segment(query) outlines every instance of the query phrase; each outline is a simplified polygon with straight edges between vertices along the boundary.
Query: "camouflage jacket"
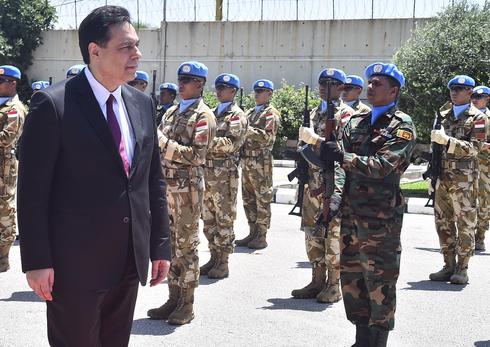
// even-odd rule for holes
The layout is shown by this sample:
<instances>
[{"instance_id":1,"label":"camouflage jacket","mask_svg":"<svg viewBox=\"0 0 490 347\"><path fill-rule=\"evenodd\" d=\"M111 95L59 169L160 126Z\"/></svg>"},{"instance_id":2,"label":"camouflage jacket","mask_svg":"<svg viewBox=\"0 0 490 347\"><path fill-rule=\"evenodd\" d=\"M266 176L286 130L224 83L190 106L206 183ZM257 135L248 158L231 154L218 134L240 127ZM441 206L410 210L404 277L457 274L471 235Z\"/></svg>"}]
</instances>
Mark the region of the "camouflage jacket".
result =
<instances>
[{"instance_id":1,"label":"camouflage jacket","mask_svg":"<svg viewBox=\"0 0 490 347\"><path fill-rule=\"evenodd\" d=\"M490 155L490 111L487 107L482 116L479 116L475 125L475 127L484 128L485 130L485 135L481 134L480 135L483 143L481 147L480 151L478 155L478 159L482 162L483 161L487 163L487 167L489 165Z\"/></svg>"},{"instance_id":2,"label":"camouflage jacket","mask_svg":"<svg viewBox=\"0 0 490 347\"><path fill-rule=\"evenodd\" d=\"M271 104L266 104L259 112L255 112L255 108L249 109L246 113L248 124L246 139L243 145L243 150L244 156L251 157L256 157L266 153L270 154L272 150L276 137L277 132L280 125L280 113Z\"/></svg>"},{"instance_id":3,"label":"camouflage jacket","mask_svg":"<svg viewBox=\"0 0 490 347\"><path fill-rule=\"evenodd\" d=\"M403 214L404 200L399 187L400 177L409 165L416 138L415 126L409 116L393 107L377 119L375 124L371 126L371 112L353 115L348 123L344 128L343 145L345 152L342 167L346 173L346 179L343 200L342 212L344 216L352 214L369 217L387 219L392 218L396 215Z\"/></svg>"},{"instance_id":4,"label":"camouflage jacket","mask_svg":"<svg viewBox=\"0 0 490 347\"><path fill-rule=\"evenodd\" d=\"M162 143L160 135L160 145L162 152L162 164L165 169L189 169L194 168L199 175L203 174L202 166L204 165L207 153L216 132L216 120L214 115L210 108L199 98L195 103L190 106L183 113L179 113L179 105L175 105L167 110L158 129L168 138L168 143Z\"/></svg>"},{"instance_id":5,"label":"camouflage jacket","mask_svg":"<svg viewBox=\"0 0 490 347\"><path fill-rule=\"evenodd\" d=\"M371 108L360 100L358 99L351 107L353 108L355 112L360 113L367 113L371 111Z\"/></svg>"},{"instance_id":6,"label":"camouflage jacket","mask_svg":"<svg viewBox=\"0 0 490 347\"><path fill-rule=\"evenodd\" d=\"M217 127L216 135L212 141L206 157L206 166L210 166L210 167L228 164L235 166L238 160L239 152L244 141L247 129L247 119L243 111L234 102L219 115L217 114L218 110L217 107L214 111L216 117ZM220 163L217 161L224 161L228 159L232 159L232 161L227 163Z\"/></svg>"}]
</instances>

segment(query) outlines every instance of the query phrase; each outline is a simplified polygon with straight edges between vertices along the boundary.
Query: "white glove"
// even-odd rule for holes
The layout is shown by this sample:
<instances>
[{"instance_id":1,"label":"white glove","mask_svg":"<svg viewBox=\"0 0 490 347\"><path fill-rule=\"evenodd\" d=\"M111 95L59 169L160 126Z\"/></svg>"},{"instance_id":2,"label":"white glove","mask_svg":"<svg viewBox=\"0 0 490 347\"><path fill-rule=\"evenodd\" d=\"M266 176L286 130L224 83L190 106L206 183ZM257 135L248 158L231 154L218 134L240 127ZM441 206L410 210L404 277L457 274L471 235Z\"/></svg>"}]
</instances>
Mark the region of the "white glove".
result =
<instances>
[{"instance_id":1,"label":"white glove","mask_svg":"<svg viewBox=\"0 0 490 347\"><path fill-rule=\"evenodd\" d=\"M433 195L432 194L434 191L434 189L431 183L431 181L429 181L428 190L429 195ZM435 187L435 190L437 190L439 186L440 182L440 181L441 180L437 179Z\"/></svg>"},{"instance_id":2,"label":"white glove","mask_svg":"<svg viewBox=\"0 0 490 347\"><path fill-rule=\"evenodd\" d=\"M169 139L168 138L167 136L163 134L163 132L158 129L157 130L157 134L158 138L159 146L162 151L166 149L165 148Z\"/></svg>"},{"instance_id":3,"label":"white glove","mask_svg":"<svg viewBox=\"0 0 490 347\"><path fill-rule=\"evenodd\" d=\"M311 145L315 145L318 141L320 138L320 136L314 132L315 131L311 128L303 126L299 128L299 137L298 135L299 140Z\"/></svg>"},{"instance_id":4,"label":"white glove","mask_svg":"<svg viewBox=\"0 0 490 347\"><path fill-rule=\"evenodd\" d=\"M443 128L440 129L431 131L431 141L442 145L447 145L447 142L448 144L450 138L445 132Z\"/></svg>"}]
</instances>

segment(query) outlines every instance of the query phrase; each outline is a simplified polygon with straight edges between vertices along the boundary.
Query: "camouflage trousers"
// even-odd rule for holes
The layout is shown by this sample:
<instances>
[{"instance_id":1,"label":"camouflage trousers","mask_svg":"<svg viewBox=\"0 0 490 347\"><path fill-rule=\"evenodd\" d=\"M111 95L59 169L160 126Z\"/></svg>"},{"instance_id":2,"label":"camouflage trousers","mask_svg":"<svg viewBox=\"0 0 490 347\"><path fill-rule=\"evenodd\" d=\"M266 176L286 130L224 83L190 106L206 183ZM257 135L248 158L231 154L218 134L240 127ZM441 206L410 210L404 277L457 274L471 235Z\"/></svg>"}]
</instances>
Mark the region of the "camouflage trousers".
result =
<instances>
[{"instance_id":1,"label":"camouflage trousers","mask_svg":"<svg viewBox=\"0 0 490 347\"><path fill-rule=\"evenodd\" d=\"M270 206L272 201L273 194L272 177L272 157L270 154L258 157L244 157L242 161L242 191L243 205L248 222L250 226L256 228L259 234L266 234L270 226L271 212Z\"/></svg>"},{"instance_id":2,"label":"camouflage trousers","mask_svg":"<svg viewBox=\"0 0 490 347\"><path fill-rule=\"evenodd\" d=\"M205 180L204 201L202 215L204 223L204 233L208 241L208 246L210 250L215 250L219 252L233 253L235 236L233 228L236 217L236 210L239 174L237 168L211 167L205 167Z\"/></svg>"},{"instance_id":3,"label":"camouflage trousers","mask_svg":"<svg viewBox=\"0 0 490 347\"><path fill-rule=\"evenodd\" d=\"M396 284L399 274L401 249L400 236L402 226L403 214L387 219L345 214L341 221L341 239L340 243L341 251L340 261L341 271L341 285L345 309L348 320L355 324L366 325L376 325L390 330L394 329L394 318L396 306Z\"/></svg>"},{"instance_id":4,"label":"camouflage trousers","mask_svg":"<svg viewBox=\"0 0 490 347\"><path fill-rule=\"evenodd\" d=\"M437 229L441 251L444 254L456 254L462 257L471 256L474 254L475 242L476 210L476 191L473 182L455 182L443 176L435 192L435 202L434 206L436 231Z\"/></svg>"},{"instance_id":5,"label":"camouflage trousers","mask_svg":"<svg viewBox=\"0 0 490 347\"><path fill-rule=\"evenodd\" d=\"M490 158L482 159L481 157L479 160L479 168L478 191L478 203L477 216L476 233L475 237L477 242L484 242L485 236L485 232L489 229L490 213Z\"/></svg>"},{"instance_id":6,"label":"camouflage trousers","mask_svg":"<svg viewBox=\"0 0 490 347\"><path fill-rule=\"evenodd\" d=\"M317 220L321 217L323 201L322 194L315 197L310 196L310 190L306 184L303 202L301 227L305 234L305 241L308 258L313 267L325 264L328 269L339 269L340 265L340 217L334 218L330 224L327 233L323 225L317 225Z\"/></svg>"},{"instance_id":7,"label":"camouflage trousers","mask_svg":"<svg viewBox=\"0 0 490 347\"><path fill-rule=\"evenodd\" d=\"M8 255L11 247L15 240L16 236L16 229L15 206L15 197L14 195L15 187L12 189L8 189L12 191L12 195L7 195L0 197L0 271L5 270L8 266Z\"/></svg>"},{"instance_id":8,"label":"camouflage trousers","mask_svg":"<svg viewBox=\"0 0 490 347\"><path fill-rule=\"evenodd\" d=\"M167 178L167 195L172 243L172 256L170 268L168 275L169 284L178 286L181 288L194 288L198 286L199 282L199 259L198 255L199 235L199 221L201 213L203 198L203 177L192 177L187 179L177 178Z\"/></svg>"}]
</instances>

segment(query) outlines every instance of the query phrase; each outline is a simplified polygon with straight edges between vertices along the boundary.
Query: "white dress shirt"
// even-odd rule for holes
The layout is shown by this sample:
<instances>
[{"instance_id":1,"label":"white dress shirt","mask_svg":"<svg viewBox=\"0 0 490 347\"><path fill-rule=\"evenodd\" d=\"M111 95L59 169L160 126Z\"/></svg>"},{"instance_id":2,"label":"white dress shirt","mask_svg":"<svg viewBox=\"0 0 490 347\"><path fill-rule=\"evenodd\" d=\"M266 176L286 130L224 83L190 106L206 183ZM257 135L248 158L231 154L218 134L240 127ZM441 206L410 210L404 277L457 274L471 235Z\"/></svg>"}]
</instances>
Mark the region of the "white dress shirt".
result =
<instances>
[{"instance_id":1,"label":"white dress shirt","mask_svg":"<svg viewBox=\"0 0 490 347\"><path fill-rule=\"evenodd\" d=\"M133 131L121 93L121 86L112 92L109 91L99 82L95 78L87 66L84 70L86 76L98 103L106 120L107 120L107 108L106 103L111 93L114 97L115 101L113 105L113 109L121 131L121 135L123 140L128 161L130 165L132 164L133 154L134 154L135 140Z\"/></svg>"}]
</instances>

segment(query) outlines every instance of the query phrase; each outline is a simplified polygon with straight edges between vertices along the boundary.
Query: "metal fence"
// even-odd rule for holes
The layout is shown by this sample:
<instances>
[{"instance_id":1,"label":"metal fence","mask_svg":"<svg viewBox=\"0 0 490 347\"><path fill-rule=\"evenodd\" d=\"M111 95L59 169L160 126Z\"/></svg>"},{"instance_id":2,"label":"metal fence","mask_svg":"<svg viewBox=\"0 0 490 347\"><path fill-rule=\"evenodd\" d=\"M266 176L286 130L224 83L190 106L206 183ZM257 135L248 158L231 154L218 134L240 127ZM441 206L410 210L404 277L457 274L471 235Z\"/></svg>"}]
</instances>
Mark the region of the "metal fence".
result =
<instances>
[{"instance_id":1,"label":"metal fence","mask_svg":"<svg viewBox=\"0 0 490 347\"><path fill-rule=\"evenodd\" d=\"M153 28L160 27L161 21L213 21L220 18L224 21L294 20L364 19L395 18L426 18L434 16L443 9L460 0L48 0L57 9L58 21L54 27L61 29L77 28L81 20L94 8L104 5L117 5L125 7L129 10L137 26ZM472 3L484 4L486 0L473 0ZM217 14L216 3L222 5Z\"/></svg>"}]
</instances>

